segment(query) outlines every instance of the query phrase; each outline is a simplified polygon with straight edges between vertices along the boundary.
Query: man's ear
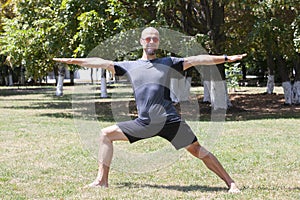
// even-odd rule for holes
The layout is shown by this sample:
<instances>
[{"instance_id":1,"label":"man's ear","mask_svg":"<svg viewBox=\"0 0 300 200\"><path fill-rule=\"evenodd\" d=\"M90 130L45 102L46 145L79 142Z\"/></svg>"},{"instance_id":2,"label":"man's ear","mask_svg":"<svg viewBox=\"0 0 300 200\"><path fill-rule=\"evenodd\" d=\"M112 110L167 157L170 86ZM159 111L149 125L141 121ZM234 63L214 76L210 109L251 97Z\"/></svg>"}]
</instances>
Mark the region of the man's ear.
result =
<instances>
[{"instance_id":1,"label":"man's ear","mask_svg":"<svg viewBox=\"0 0 300 200\"><path fill-rule=\"evenodd\" d=\"M144 44L142 43L144 42L142 38L140 38L140 43L143 47Z\"/></svg>"}]
</instances>

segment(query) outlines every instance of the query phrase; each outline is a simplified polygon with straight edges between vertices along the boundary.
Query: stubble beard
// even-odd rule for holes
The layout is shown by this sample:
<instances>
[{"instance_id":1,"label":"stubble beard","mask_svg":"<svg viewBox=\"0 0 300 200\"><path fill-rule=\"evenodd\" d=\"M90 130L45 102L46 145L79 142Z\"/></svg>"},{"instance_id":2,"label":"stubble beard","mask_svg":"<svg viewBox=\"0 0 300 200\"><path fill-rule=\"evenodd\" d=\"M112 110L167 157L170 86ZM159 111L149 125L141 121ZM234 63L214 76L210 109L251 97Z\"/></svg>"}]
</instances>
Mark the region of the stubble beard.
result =
<instances>
[{"instance_id":1,"label":"stubble beard","mask_svg":"<svg viewBox=\"0 0 300 200\"><path fill-rule=\"evenodd\" d=\"M154 55L156 54L157 49L147 48L146 50L146 54L149 55L153 56Z\"/></svg>"}]
</instances>

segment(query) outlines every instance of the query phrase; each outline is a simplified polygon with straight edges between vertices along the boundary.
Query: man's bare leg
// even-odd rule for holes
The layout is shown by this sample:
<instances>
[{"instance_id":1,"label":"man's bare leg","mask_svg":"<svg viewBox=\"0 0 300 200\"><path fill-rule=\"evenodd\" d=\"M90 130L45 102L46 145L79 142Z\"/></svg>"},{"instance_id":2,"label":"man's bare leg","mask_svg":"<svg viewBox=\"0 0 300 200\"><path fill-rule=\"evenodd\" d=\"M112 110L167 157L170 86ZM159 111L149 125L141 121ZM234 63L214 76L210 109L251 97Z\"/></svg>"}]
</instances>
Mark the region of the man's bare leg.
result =
<instances>
[{"instance_id":1,"label":"man's bare leg","mask_svg":"<svg viewBox=\"0 0 300 200\"><path fill-rule=\"evenodd\" d=\"M98 186L103 187L108 187L108 179L110 166L113 155L113 141L118 141L122 140L124 141L128 141L127 137L124 134L118 126L114 125L103 129L100 136L99 147L99 154L98 169L98 173L96 178L93 182L86 186L87 187L94 187Z\"/></svg>"},{"instance_id":2,"label":"man's bare leg","mask_svg":"<svg viewBox=\"0 0 300 200\"><path fill-rule=\"evenodd\" d=\"M239 193L240 191L233 180L225 170L223 167L214 155L206 150L203 146L202 148L198 142L196 142L185 148L191 153L191 154L198 158L202 160L206 166L223 180L224 180L229 189L228 192L233 193Z\"/></svg>"}]
</instances>

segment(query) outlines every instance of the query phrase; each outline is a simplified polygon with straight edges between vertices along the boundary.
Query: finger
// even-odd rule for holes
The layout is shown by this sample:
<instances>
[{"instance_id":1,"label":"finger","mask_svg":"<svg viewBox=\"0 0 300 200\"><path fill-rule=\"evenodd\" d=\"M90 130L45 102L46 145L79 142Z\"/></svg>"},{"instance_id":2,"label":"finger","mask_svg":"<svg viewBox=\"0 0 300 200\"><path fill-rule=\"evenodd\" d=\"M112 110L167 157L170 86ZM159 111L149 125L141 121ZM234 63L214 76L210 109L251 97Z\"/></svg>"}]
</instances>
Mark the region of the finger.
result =
<instances>
[{"instance_id":1,"label":"finger","mask_svg":"<svg viewBox=\"0 0 300 200\"><path fill-rule=\"evenodd\" d=\"M54 61L62 62L64 60L61 58L53 58Z\"/></svg>"},{"instance_id":2,"label":"finger","mask_svg":"<svg viewBox=\"0 0 300 200\"><path fill-rule=\"evenodd\" d=\"M70 59L66 58L53 58L54 61L61 62L66 62L64 63L69 62L70 62Z\"/></svg>"}]
</instances>

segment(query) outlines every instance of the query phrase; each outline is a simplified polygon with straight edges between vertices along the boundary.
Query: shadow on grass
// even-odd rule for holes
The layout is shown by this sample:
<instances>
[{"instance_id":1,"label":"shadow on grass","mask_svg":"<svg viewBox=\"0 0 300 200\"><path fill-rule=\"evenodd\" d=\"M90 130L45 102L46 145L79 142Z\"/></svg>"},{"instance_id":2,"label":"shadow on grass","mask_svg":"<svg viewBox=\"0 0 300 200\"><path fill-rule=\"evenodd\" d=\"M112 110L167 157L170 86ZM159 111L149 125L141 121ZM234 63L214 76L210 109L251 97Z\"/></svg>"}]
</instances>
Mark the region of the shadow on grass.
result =
<instances>
[{"instance_id":1,"label":"shadow on grass","mask_svg":"<svg viewBox=\"0 0 300 200\"><path fill-rule=\"evenodd\" d=\"M54 101L34 101L29 105L24 106L20 105L14 106L6 106L2 108L9 109L34 110L52 110L51 112L40 114L41 116L45 116L59 118L70 118L75 117L79 119L92 120L97 119L100 121L114 122L115 121L119 122L121 121L135 119L137 116L137 110L135 100L118 100L113 102L109 101L101 101L101 99L97 100L94 102L83 101L79 102L71 102L68 98L64 99L53 97ZM300 118L300 106L293 105L291 106L285 106L282 104L274 103L264 107L257 106L253 107L248 106L239 101L239 105L235 105L237 101L232 101L234 106L229 108L223 118L226 121L241 121L267 119L281 119ZM175 106L179 113L183 114L185 120L190 121L211 121L212 112L210 104L203 104L199 99L199 111L195 110L195 108L191 108L191 111L181 113L180 109L181 105L179 103ZM188 104L186 101L184 107L186 109ZM58 110L54 114L53 110ZM198 116L194 115L198 113Z\"/></svg>"},{"instance_id":2,"label":"shadow on grass","mask_svg":"<svg viewBox=\"0 0 300 200\"><path fill-rule=\"evenodd\" d=\"M227 111L220 111L221 118L220 116L221 121L245 121L249 120L272 119L300 119L300 106L293 105L291 106L286 106L279 102L265 105L265 107L261 107L264 103L256 105L257 101L253 100L251 105L244 104L239 98L239 102L233 101L232 102L234 106L229 108ZM75 115L82 118L87 117L87 120L90 116L91 118L90 114L96 114L99 121L122 121L130 119L133 119L137 117L137 112L136 105L135 101L131 100L125 101L127 100L120 100L113 102L95 102L95 113L90 113L86 110L82 109L73 110ZM182 103L175 106L178 112L183 116L185 120L190 121L211 121L212 115L212 110L210 104L203 104L199 99L198 101L199 105L197 109L193 103L189 106L187 102ZM80 103L82 108L88 107L87 103ZM185 110L181 112L181 108L182 106ZM214 114L214 118L217 119L217 118ZM250 97L244 97L248 99Z\"/></svg>"},{"instance_id":3,"label":"shadow on grass","mask_svg":"<svg viewBox=\"0 0 300 200\"><path fill-rule=\"evenodd\" d=\"M124 183L120 183L118 187L127 188L138 188L143 187L147 188L162 189L173 190L177 191L186 192L197 191L208 192L227 191L227 188L223 187L213 187L197 185L167 185L149 184L140 184L129 182L122 182Z\"/></svg>"},{"instance_id":4,"label":"shadow on grass","mask_svg":"<svg viewBox=\"0 0 300 200\"><path fill-rule=\"evenodd\" d=\"M41 110L46 109L44 110L53 109L72 109L72 103L70 102L65 102L59 101L61 102L36 102L29 104L31 105L25 106L5 106L2 108L9 109L14 109L19 110L17 109L26 110ZM12 101L14 101L13 99ZM32 100L31 102L33 102Z\"/></svg>"},{"instance_id":5,"label":"shadow on grass","mask_svg":"<svg viewBox=\"0 0 300 200\"><path fill-rule=\"evenodd\" d=\"M45 114L40 114L39 116L45 117L60 118L69 119L73 119L73 114L69 113L47 113Z\"/></svg>"},{"instance_id":6,"label":"shadow on grass","mask_svg":"<svg viewBox=\"0 0 300 200\"><path fill-rule=\"evenodd\" d=\"M16 96L25 95L30 95L38 93L43 93L53 91L55 91L56 90L52 88L54 87L47 87L38 86L34 87L12 87L14 88L6 87L2 87L0 90L0 97Z\"/></svg>"},{"instance_id":7,"label":"shadow on grass","mask_svg":"<svg viewBox=\"0 0 300 200\"><path fill-rule=\"evenodd\" d=\"M9 101L23 102L30 102L25 105L19 104L16 105L12 104L2 108L9 109L36 110L45 110L40 116L44 116L58 118L70 118L74 117L87 120L92 120L97 119L100 121L109 121L107 122L121 121L133 119L137 117L137 111L135 101L131 100L133 95L129 92L118 93L111 99L102 99L94 93L82 94L66 94L61 97L55 97L55 89L52 87L34 87L32 88L19 89L17 88L10 88L0 89L0 97L10 96ZM233 105L226 112L225 121L240 121L266 119L278 119L283 118L287 119L292 118L300 119L300 105L284 106L284 95L248 94L231 94L230 99ZM199 95L198 98L198 106L193 103L185 102L175 105L180 114L181 105L185 110L183 114L184 118L189 121L211 121L212 112L210 104L206 104L202 102L203 96ZM34 94L41 94L37 99L27 97L22 98L22 95L31 95ZM4 97L1 101L7 101ZM92 106L94 110L88 110ZM47 113L47 110L51 110L52 111ZM17 98L13 96L21 96Z\"/></svg>"}]
</instances>

